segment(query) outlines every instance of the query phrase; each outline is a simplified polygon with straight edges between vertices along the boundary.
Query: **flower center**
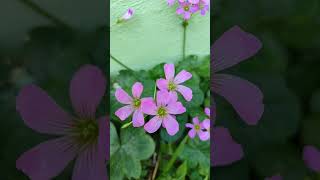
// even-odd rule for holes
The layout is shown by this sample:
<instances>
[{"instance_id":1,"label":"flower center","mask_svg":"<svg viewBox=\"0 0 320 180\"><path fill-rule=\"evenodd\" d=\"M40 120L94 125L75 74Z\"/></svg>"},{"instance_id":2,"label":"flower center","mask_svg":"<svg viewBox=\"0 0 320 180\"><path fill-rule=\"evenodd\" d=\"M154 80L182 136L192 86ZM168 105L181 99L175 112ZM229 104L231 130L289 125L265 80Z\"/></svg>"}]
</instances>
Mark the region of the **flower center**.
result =
<instances>
[{"instance_id":1,"label":"flower center","mask_svg":"<svg viewBox=\"0 0 320 180\"><path fill-rule=\"evenodd\" d=\"M168 87L169 91L173 91L176 90L176 84L174 84L174 83L170 81L168 85Z\"/></svg>"},{"instance_id":2,"label":"flower center","mask_svg":"<svg viewBox=\"0 0 320 180\"><path fill-rule=\"evenodd\" d=\"M189 6L184 6L184 10L187 11L189 11L190 7L189 9Z\"/></svg>"},{"instance_id":3,"label":"flower center","mask_svg":"<svg viewBox=\"0 0 320 180\"><path fill-rule=\"evenodd\" d=\"M200 129L200 124L199 126L198 124L194 126L196 131L199 131Z\"/></svg>"},{"instance_id":4,"label":"flower center","mask_svg":"<svg viewBox=\"0 0 320 180\"><path fill-rule=\"evenodd\" d=\"M167 115L167 111L164 107L160 107L157 112L157 114L159 117L163 117Z\"/></svg>"},{"instance_id":5,"label":"flower center","mask_svg":"<svg viewBox=\"0 0 320 180\"><path fill-rule=\"evenodd\" d=\"M139 99L133 99L133 104L134 108L139 108L141 104L141 100Z\"/></svg>"},{"instance_id":6,"label":"flower center","mask_svg":"<svg viewBox=\"0 0 320 180\"><path fill-rule=\"evenodd\" d=\"M74 130L76 138L79 142L83 144L92 143L96 142L98 138L99 132L99 128L98 124L96 120L89 120L85 119L87 120L78 120L75 125L75 129Z\"/></svg>"}]
</instances>

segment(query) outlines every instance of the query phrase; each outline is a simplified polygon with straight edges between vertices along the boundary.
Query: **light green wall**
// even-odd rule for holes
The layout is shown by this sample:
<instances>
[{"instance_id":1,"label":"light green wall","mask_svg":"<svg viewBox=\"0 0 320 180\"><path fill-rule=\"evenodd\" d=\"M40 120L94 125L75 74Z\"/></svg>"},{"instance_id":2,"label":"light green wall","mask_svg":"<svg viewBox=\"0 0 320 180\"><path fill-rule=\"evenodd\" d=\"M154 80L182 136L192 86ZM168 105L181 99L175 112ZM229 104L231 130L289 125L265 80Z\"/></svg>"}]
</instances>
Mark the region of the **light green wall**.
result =
<instances>
[{"instance_id":1,"label":"light green wall","mask_svg":"<svg viewBox=\"0 0 320 180\"><path fill-rule=\"evenodd\" d=\"M110 48L111 54L133 69L147 69L161 62L171 62L181 59L182 55L182 47L183 29L181 25L182 18L175 13L175 7L168 7L165 0L111 0L110 27ZM204 17L197 14L191 20L187 32L187 54L195 54L201 56L209 54L210 48L210 15L208 14ZM127 22L120 24L115 23L117 20L130 6L135 9L135 16ZM110 58L110 63L111 73L115 74L121 67Z\"/></svg>"}]
</instances>

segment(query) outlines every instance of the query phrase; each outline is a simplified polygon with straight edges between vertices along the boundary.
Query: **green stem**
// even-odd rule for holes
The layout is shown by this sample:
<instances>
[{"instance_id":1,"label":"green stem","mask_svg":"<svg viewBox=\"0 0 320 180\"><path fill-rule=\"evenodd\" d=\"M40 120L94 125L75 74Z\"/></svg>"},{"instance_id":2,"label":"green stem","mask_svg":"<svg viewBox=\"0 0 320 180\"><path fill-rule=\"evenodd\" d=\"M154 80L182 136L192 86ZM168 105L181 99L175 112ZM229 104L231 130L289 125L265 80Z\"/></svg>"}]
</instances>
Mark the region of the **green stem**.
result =
<instances>
[{"instance_id":1,"label":"green stem","mask_svg":"<svg viewBox=\"0 0 320 180\"><path fill-rule=\"evenodd\" d=\"M163 173L166 174L171 168L176 160L178 156L182 151L183 150L188 139L188 135L186 135L184 139L181 142L177 148L169 161L164 168L164 169Z\"/></svg>"},{"instance_id":2,"label":"green stem","mask_svg":"<svg viewBox=\"0 0 320 180\"><path fill-rule=\"evenodd\" d=\"M188 24L188 21L184 20L186 21L183 21L182 26L183 24L183 60L185 60L186 56L186 32Z\"/></svg>"},{"instance_id":3,"label":"green stem","mask_svg":"<svg viewBox=\"0 0 320 180\"><path fill-rule=\"evenodd\" d=\"M19 1L27 6L35 12L42 16L46 17L48 19L53 23L59 26L65 27L66 28L71 29L73 28L66 23L61 20L53 15L49 13L45 10L43 9L38 5L30 0L19 0Z\"/></svg>"},{"instance_id":4,"label":"green stem","mask_svg":"<svg viewBox=\"0 0 320 180\"><path fill-rule=\"evenodd\" d=\"M128 70L133 71L133 70L124 64L116 58L110 54L110 57L117 63L121 66Z\"/></svg>"}]
</instances>

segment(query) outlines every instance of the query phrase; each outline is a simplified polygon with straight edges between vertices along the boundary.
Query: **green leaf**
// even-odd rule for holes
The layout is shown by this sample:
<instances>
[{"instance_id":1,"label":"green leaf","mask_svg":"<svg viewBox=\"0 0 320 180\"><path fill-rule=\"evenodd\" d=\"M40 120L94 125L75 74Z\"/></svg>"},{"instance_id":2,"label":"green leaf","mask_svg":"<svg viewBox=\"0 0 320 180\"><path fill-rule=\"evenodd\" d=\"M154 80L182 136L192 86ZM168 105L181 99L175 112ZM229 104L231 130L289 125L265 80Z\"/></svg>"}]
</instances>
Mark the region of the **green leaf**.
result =
<instances>
[{"instance_id":1,"label":"green leaf","mask_svg":"<svg viewBox=\"0 0 320 180\"><path fill-rule=\"evenodd\" d=\"M116 129L114 125L112 124L114 123L110 123L110 156L114 156L113 155L120 147L119 141L119 137L118 137Z\"/></svg>"},{"instance_id":2,"label":"green leaf","mask_svg":"<svg viewBox=\"0 0 320 180\"><path fill-rule=\"evenodd\" d=\"M176 117L176 118L179 124L179 129L178 133L173 136L171 136L167 133L166 129L162 128L160 133L161 137L161 139L162 139L167 142L170 143L172 143L180 139L184 132L186 128L185 129L185 125L188 121L188 117L186 113L183 114Z\"/></svg>"},{"instance_id":3,"label":"green leaf","mask_svg":"<svg viewBox=\"0 0 320 180\"><path fill-rule=\"evenodd\" d=\"M176 173L175 177L180 180L184 180L186 175L187 175L187 163L185 162L183 162L178 168L176 172Z\"/></svg>"}]
</instances>

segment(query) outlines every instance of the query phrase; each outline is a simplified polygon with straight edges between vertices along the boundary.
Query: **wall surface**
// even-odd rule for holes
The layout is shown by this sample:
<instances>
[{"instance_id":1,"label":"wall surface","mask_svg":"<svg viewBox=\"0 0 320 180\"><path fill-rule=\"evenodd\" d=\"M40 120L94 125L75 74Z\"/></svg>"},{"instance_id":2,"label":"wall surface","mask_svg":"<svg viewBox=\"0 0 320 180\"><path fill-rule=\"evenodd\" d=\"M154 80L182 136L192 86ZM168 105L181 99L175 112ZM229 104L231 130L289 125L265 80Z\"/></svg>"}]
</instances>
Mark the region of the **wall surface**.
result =
<instances>
[{"instance_id":1,"label":"wall surface","mask_svg":"<svg viewBox=\"0 0 320 180\"><path fill-rule=\"evenodd\" d=\"M169 62L176 61L182 58L182 43L183 37L182 18L175 13L176 6L172 7L167 6L166 0L111 0L110 27L110 33L111 43L110 48L111 54L117 58L125 64L133 69L147 69L161 62ZM205 17L196 14L191 20L187 32L187 54L195 54L201 56L209 54L210 44L210 17L208 13ZM122 16L129 7L135 8L135 14L133 18L124 23L116 24L117 19ZM111 73L114 74L122 68L111 59L110 60Z\"/></svg>"}]
</instances>

